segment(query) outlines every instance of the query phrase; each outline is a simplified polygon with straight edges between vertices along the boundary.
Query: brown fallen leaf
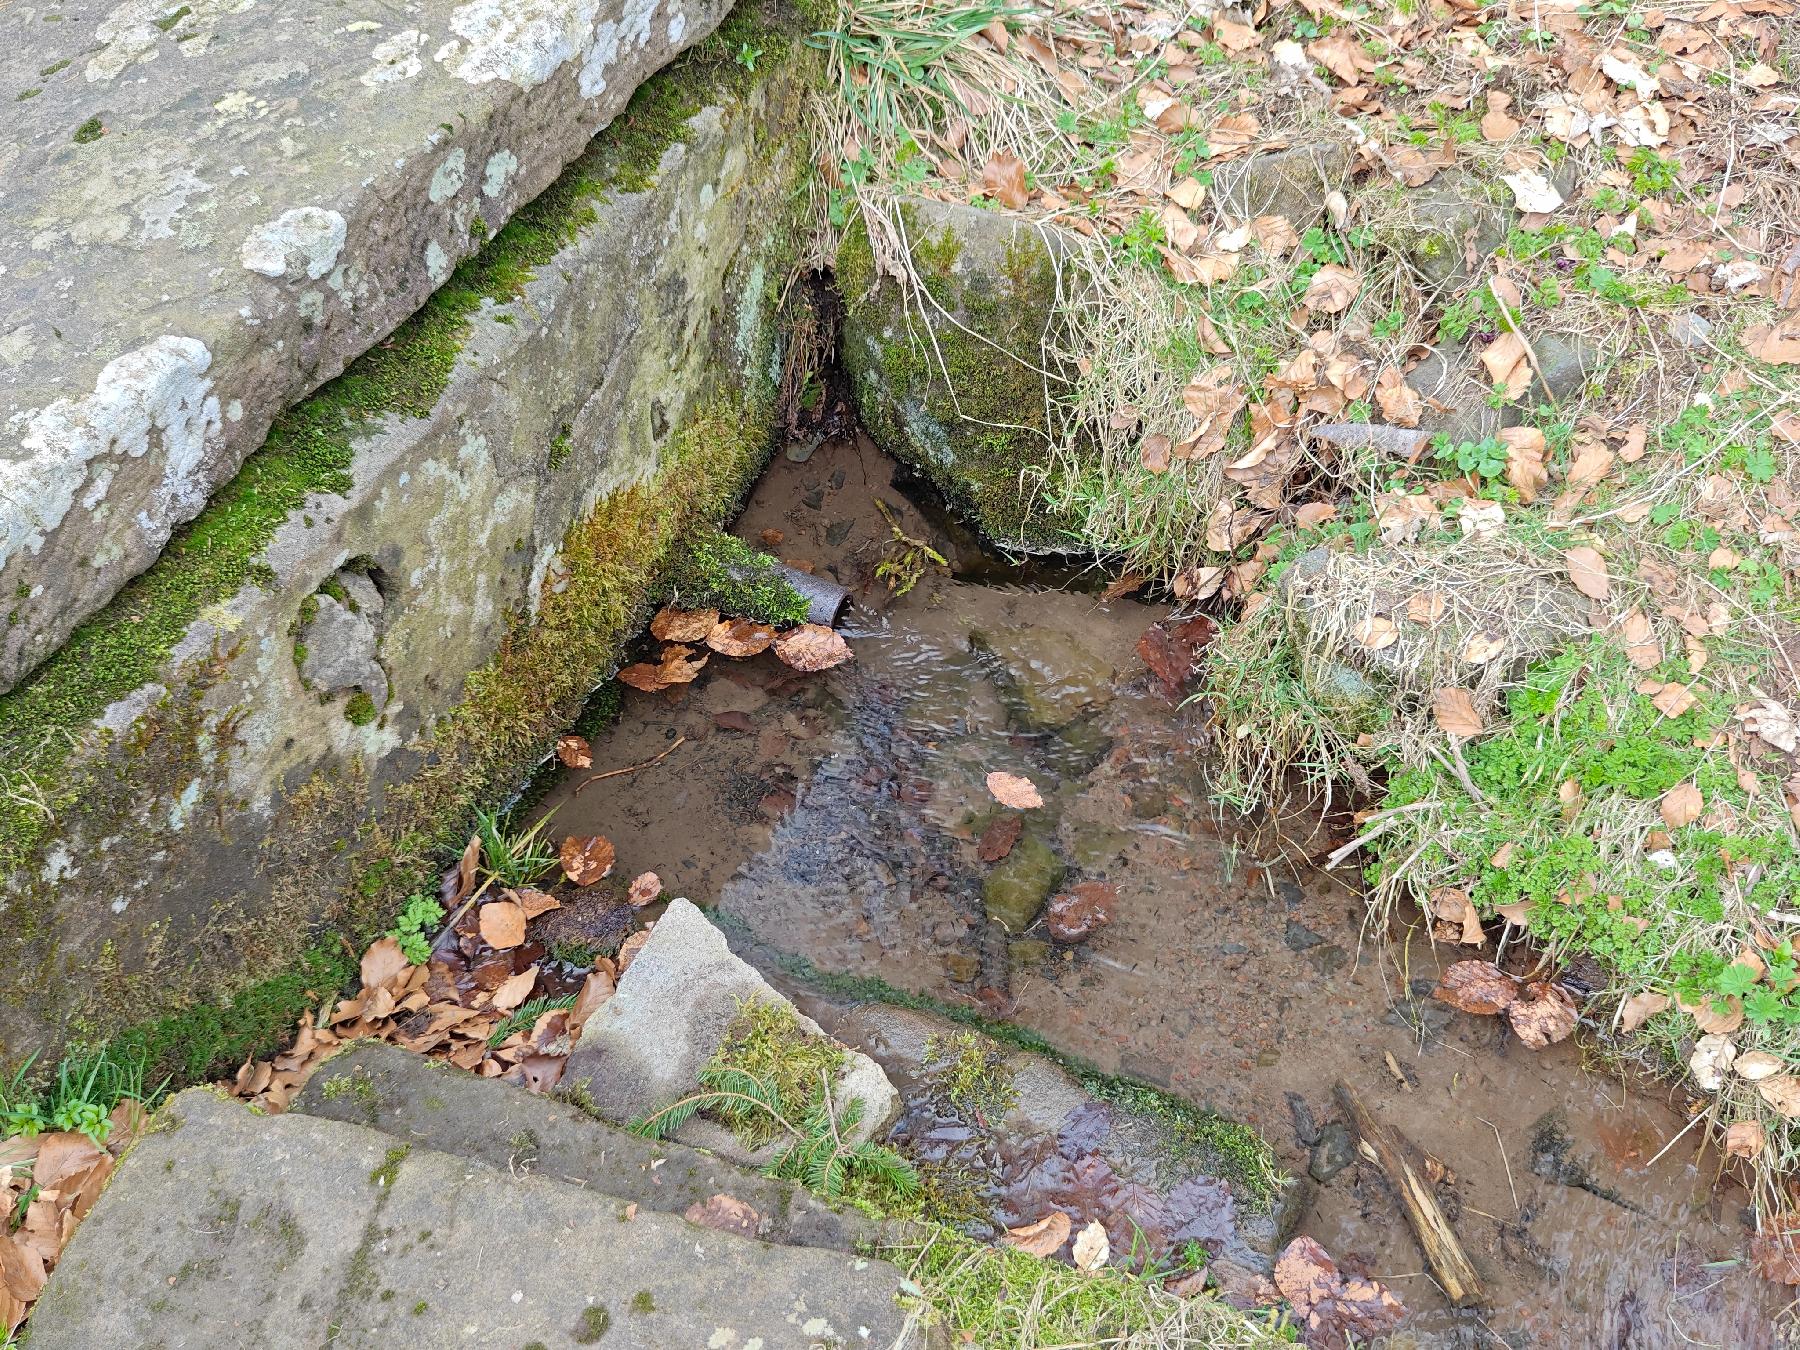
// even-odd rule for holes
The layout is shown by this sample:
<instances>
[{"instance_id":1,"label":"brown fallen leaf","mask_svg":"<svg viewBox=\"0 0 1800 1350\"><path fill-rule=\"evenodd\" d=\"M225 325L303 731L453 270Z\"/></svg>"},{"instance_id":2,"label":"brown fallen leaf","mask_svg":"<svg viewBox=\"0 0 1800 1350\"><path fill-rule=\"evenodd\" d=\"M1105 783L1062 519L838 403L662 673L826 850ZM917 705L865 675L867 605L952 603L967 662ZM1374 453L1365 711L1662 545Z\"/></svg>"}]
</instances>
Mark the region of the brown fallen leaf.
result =
<instances>
[{"instance_id":1,"label":"brown fallen leaf","mask_svg":"<svg viewBox=\"0 0 1800 1350\"><path fill-rule=\"evenodd\" d=\"M1454 963L1445 969L1431 997L1473 1015L1489 1016L1500 1014L1520 998L1519 982L1487 961L1466 960Z\"/></svg>"},{"instance_id":2,"label":"brown fallen leaf","mask_svg":"<svg viewBox=\"0 0 1800 1350\"><path fill-rule=\"evenodd\" d=\"M1300 303L1313 310L1333 314L1340 313L1350 305L1360 291L1362 282L1357 274L1337 264L1326 264L1315 273Z\"/></svg>"},{"instance_id":3,"label":"brown fallen leaf","mask_svg":"<svg viewBox=\"0 0 1800 1350\"><path fill-rule=\"evenodd\" d=\"M1626 643L1626 654L1632 665L1639 670L1649 670L1655 668L1663 658L1662 644L1655 637L1652 623L1640 607L1634 607L1621 622L1621 634Z\"/></svg>"},{"instance_id":4,"label":"brown fallen leaf","mask_svg":"<svg viewBox=\"0 0 1800 1350\"><path fill-rule=\"evenodd\" d=\"M642 908L655 902L662 894L663 884L658 874L651 870L640 874L631 882L626 895L627 903L635 908Z\"/></svg>"},{"instance_id":5,"label":"brown fallen leaf","mask_svg":"<svg viewBox=\"0 0 1800 1350\"><path fill-rule=\"evenodd\" d=\"M1471 691L1462 687L1445 687L1434 690L1432 702L1433 718L1447 735L1469 740L1480 735L1486 730L1484 721L1475 707Z\"/></svg>"},{"instance_id":6,"label":"brown fallen leaf","mask_svg":"<svg viewBox=\"0 0 1800 1350\"><path fill-rule=\"evenodd\" d=\"M1009 854L1020 836L1023 826L1023 817L1016 815L1003 815L995 818L984 830L977 844L977 856L981 861L990 863L999 861Z\"/></svg>"},{"instance_id":7,"label":"brown fallen leaf","mask_svg":"<svg viewBox=\"0 0 1800 1350\"><path fill-rule=\"evenodd\" d=\"M482 905L478 912L478 928L483 940L497 950L509 950L518 946L524 941L526 921L522 907L510 901L494 900Z\"/></svg>"},{"instance_id":8,"label":"brown fallen leaf","mask_svg":"<svg viewBox=\"0 0 1800 1350\"><path fill-rule=\"evenodd\" d=\"M995 150L982 168L981 186L983 192L1011 210L1023 209L1029 201L1025 163L1016 155L1003 150Z\"/></svg>"},{"instance_id":9,"label":"brown fallen leaf","mask_svg":"<svg viewBox=\"0 0 1800 1350\"><path fill-rule=\"evenodd\" d=\"M1027 777L995 770L986 775L986 786L991 795L1003 805L1020 810L1042 807L1044 803L1039 789Z\"/></svg>"},{"instance_id":10,"label":"brown fallen leaf","mask_svg":"<svg viewBox=\"0 0 1800 1350\"><path fill-rule=\"evenodd\" d=\"M360 965L360 974L363 987L370 990L383 987L410 970L411 964L401 950L398 941L391 937L383 937L371 945L363 954Z\"/></svg>"},{"instance_id":11,"label":"brown fallen leaf","mask_svg":"<svg viewBox=\"0 0 1800 1350\"><path fill-rule=\"evenodd\" d=\"M586 768L592 765L592 755L590 745L586 738L570 732L559 737L556 743L555 751L557 759L565 766L571 768Z\"/></svg>"},{"instance_id":12,"label":"brown fallen leaf","mask_svg":"<svg viewBox=\"0 0 1800 1350\"><path fill-rule=\"evenodd\" d=\"M561 902L546 892L530 887L522 887L515 890L511 889L503 892L501 898L512 901L520 905L525 917L528 921L542 914L561 908Z\"/></svg>"},{"instance_id":13,"label":"brown fallen leaf","mask_svg":"<svg viewBox=\"0 0 1800 1350\"><path fill-rule=\"evenodd\" d=\"M1171 468L1173 443L1169 436L1160 432L1147 435L1140 444L1140 460L1145 470L1153 474L1163 474Z\"/></svg>"},{"instance_id":14,"label":"brown fallen leaf","mask_svg":"<svg viewBox=\"0 0 1800 1350\"><path fill-rule=\"evenodd\" d=\"M1689 781L1675 785L1664 794L1659 804L1659 812L1665 824L1671 829L1681 828L1692 823L1699 818L1704 807L1704 798L1697 786Z\"/></svg>"},{"instance_id":15,"label":"brown fallen leaf","mask_svg":"<svg viewBox=\"0 0 1800 1350\"><path fill-rule=\"evenodd\" d=\"M1089 1223L1075 1239L1072 1252L1073 1262L1077 1269L1091 1273L1107 1265L1110 1257L1109 1241L1104 1227L1098 1219Z\"/></svg>"},{"instance_id":16,"label":"brown fallen leaf","mask_svg":"<svg viewBox=\"0 0 1800 1350\"><path fill-rule=\"evenodd\" d=\"M620 947L616 958L621 976L627 970L637 954L648 941L651 929L647 929L632 934L624 940Z\"/></svg>"},{"instance_id":17,"label":"brown fallen leaf","mask_svg":"<svg viewBox=\"0 0 1800 1350\"><path fill-rule=\"evenodd\" d=\"M1772 324L1758 324L1746 330L1743 336L1744 349L1757 359L1774 364L1800 365L1800 316L1790 315Z\"/></svg>"},{"instance_id":18,"label":"brown fallen leaf","mask_svg":"<svg viewBox=\"0 0 1800 1350\"><path fill-rule=\"evenodd\" d=\"M1497 436L1506 448L1506 479L1526 503L1532 502L1548 483L1548 472L1545 462L1547 443L1544 432L1534 427L1503 427Z\"/></svg>"},{"instance_id":19,"label":"brown fallen leaf","mask_svg":"<svg viewBox=\"0 0 1800 1350\"><path fill-rule=\"evenodd\" d=\"M1072 1228L1070 1216L1062 1211L1053 1210L1050 1214L1033 1223L1006 1230L1002 1240L1007 1245L1015 1247L1037 1257L1046 1258L1054 1256L1068 1239Z\"/></svg>"},{"instance_id":20,"label":"brown fallen leaf","mask_svg":"<svg viewBox=\"0 0 1800 1350\"><path fill-rule=\"evenodd\" d=\"M1752 1160L1759 1156L1765 1147L1766 1133L1762 1123L1752 1120L1745 1120L1731 1123L1725 1133L1725 1151L1727 1156Z\"/></svg>"},{"instance_id":21,"label":"brown fallen leaf","mask_svg":"<svg viewBox=\"0 0 1800 1350\"><path fill-rule=\"evenodd\" d=\"M757 1236L761 1221L758 1212L747 1202L727 1194L716 1193L705 1201L692 1203L683 1214L685 1221L699 1226L749 1237Z\"/></svg>"},{"instance_id":22,"label":"brown fallen leaf","mask_svg":"<svg viewBox=\"0 0 1800 1350\"><path fill-rule=\"evenodd\" d=\"M1672 1001L1666 994L1650 991L1641 991L1627 999L1622 1006L1620 1016L1620 1031L1628 1034L1638 1029L1651 1017L1673 1006Z\"/></svg>"},{"instance_id":23,"label":"brown fallen leaf","mask_svg":"<svg viewBox=\"0 0 1800 1350\"><path fill-rule=\"evenodd\" d=\"M1437 918L1459 926L1460 932L1457 941L1464 945L1482 946L1485 942L1485 936L1478 912L1468 893L1460 888L1442 887L1431 891L1429 901L1433 913Z\"/></svg>"},{"instance_id":24,"label":"brown fallen leaf","mask_svg":"<svg viewBox=\"0 0 1800 1350\"><path fill-rule=\"evenodd\" d=\"M496 1010L504 1012L512 1011L522 1005L529 996L537 978L538 966L534 964L526 970L511 976L500 984L493 993L490 1006Z\"/></svg>"},{"instance_id":25,"label":"brown fallen leaf","mask_svg":"<svg viewBox=\"0 0 1800 1350\"><path fill-rule=\"evenodd\" d=\"M1607 565L1601 554L1593 547L1579 546L1565 551L1563 556L1571 582L1582 594L1592 599L1604 601L1609 597L1610 585Z\"/></svg>"},{"instance_id":26,"label":"brown fallen leaf","mask_svg":"<svg viewBox=\"0 0 1800 1350\"><path fill-rule=\"evenodd\" d=\"M566 877L577 886L593 885L611 873L615 858L615 847L603 836L569 836L564 840L559 853L559 860Z\"/></svg>"},{"instance_id":27,"label":"brown fallen leaf","mask_svg":"<svg viewBox=\"0 0 1800 1350\"><path fill-rule=\"evenodd\" d=\"M1680 717L1696 705L1698 700L1687 686L1671 681L1663 686L1651 699L1654 706L1667 717L1672 718Z\"/></svg>"},{"instance_id":28,"label":"brown fallen leaf","mask_svg":"<svg viewBox=\"0 0 1800 1350\"><path fill-rule=\"evenodd\" d=\"M1418 428L1424 409L1423 397L1408 384L1397 369L1388 366L1377 380L1375 386L1375 400L1387 422L1409 429Z\"/></svg>"},{"instance_id":29,"label":"brown fallen leaf","mask_svg":"<svg viewBox=\"0 0 1800 1350\"><path fill-rule=\"evenodd\" d=\"M705 643L710 649L728 657L739 658L754 656L768 649L776 639L775 628L747 619L730 619L717 624L706 634Z\"/></svg>"},{"instance_id":30,"label":"brown fallen leaf","mask_svg":"<svg viewBox=\"0 0 1800 1350\"><path fill-rule=\"evenodd\" d=\"M1505 1014L1514 1031L1528 1047L1540 1048L1567 1038L1575 1029L1578 1019L1573 1000L1559 987L1547 981L1535 981L1524 986L1518 998L1507 1006Z\"/></svg>"},{"instance_id":31,"label":"brown fallen leaf","mask_svg":"<svg viewBox=\"0 0 1800 1350\"><path fill-rule=\"evenodd\" d=\"M1525 343L1519 334L1509 330L1501 333L1482 352L1480 359L1489 376L1490 383L1503 391L1505 399L1510 401L1519 397L1531 383L1533 373Z\"/></svg>"},{"instance_id":32,"label":"brown fallen leaf","mask_svg":"<svg viewBox=\"0 0 1800 1350\"><path fill-rule=\"evenodd\" d=\"M1293 1239L1277 1258L1273 1281L1292 1306L1297 1319L1305 1326L1304 1343L1322 1350L1340 1350L1349 1344L1375 1343L1404 1319L1406 1309L1388 1289L1373 1280L1344 1274L1317 1240L1303 1236Z\"/></svg>"},{"instance_id":33,"label":"brown fallen leaf","mask_svg":"<svg viewBox=\"0 0 1800 1350\"><path fill-rule=\"evenodd\" d=\"M784 664L804 672L817 672L834 667L852 659L851 650L842 636L828 626L810 623L801 625L781 635L773 644L775 654Z\"/></svg>"},{"instance_id":34,"label":"brown fallen leaf","mask_svg":"<svg viewBox=\"0 0 1800 1350\"><path fill-rule=\"evenodd\" d=\"M650 624L650 633L660 641L675 643L693 643L703 641L721 618L717 609L688 610L666 607L654 616Z\"/></svg>"},{"instance_id":35,"label":"brown fallen leaf","mask_svg":"<svg viewBox=\"0 0 1800 1350\"><path fill-rule=\"evenodd\" d=\"M1111 921L1117 898L1117 889L1112 883L1103 881L1086 881L1075 884L1069 891L1052 896L1044 911L1045 924L1052 938L1060 942L1073 944L1084 941Z\"/></svg>"},{"instance_id":36,"label":"brown fallen leaf","mask_svg":"<svg viewBox=\"0 0 1800 1350\"><path fill-rule=\"evenodd\" d=\"M1371 650L1379 651L1391 646L1399 640L1399 629L1390 618L1381 614L1370 614L1353 628L1352 635L1362 645Z\"/></svg>"},{"instance_id":37,"label":"brown fallen leaf","mask_svg":"<svg viewBox=\"0 0 1800 1350\"><path fill-rule=\"evenodd\" d=\"M1523 124L1511 116L1507 111L1512 101L1512 95L1499 91L1489 91L1486 95L1487 111L1481 119L1479 126L1484 140L1494 143L1507 141L1519 133Z\"/></svg>"},{"instance_id":38,"label":"brown fallen leaf","mask_svg":"<svg viewBox=\"0 0 1800 1350\"><path fill-rule=\"evenodd\" d=\"M1782 1116L1788 1118L1800 1117L1800 1077L1793 1074L1781 1074L1763 1079L1756 1084L1757 1091L1766 1103Z\"/></svg>"},{"instance_id":39,"label":"brown fallen leaf","mask_svg":"<svg viewBox=\"0 0 1800 1350\"><path fill-rule=\"evenodd\" d=\"M613 996L615 989L613 978L604 970L595 970L586 977L577 996L575 1004L569 1010L568 1024L571 1038L578 1038L581 1029L594 1012Z\"/></svg>"}]
</instances>

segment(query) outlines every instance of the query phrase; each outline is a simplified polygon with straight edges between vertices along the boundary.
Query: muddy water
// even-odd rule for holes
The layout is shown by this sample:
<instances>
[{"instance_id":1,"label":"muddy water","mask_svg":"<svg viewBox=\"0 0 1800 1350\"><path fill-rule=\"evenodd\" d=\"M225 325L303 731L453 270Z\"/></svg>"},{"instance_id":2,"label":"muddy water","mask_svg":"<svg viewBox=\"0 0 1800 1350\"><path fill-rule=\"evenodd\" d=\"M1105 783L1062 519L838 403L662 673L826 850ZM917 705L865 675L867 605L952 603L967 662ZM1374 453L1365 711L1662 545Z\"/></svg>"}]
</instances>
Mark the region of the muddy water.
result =
<instances>
[{"instance_id":1,"label":"muddy water","mask_svg":"<svg viewBox=\"0 0 1800 1350\"><path fill-rule=\"evenodd\" d=\"M846 628L856 660L824 675L797 676L768 657L714 664L691 688L628 696L621 723L594 742L594 771L642 763L686 739L655 766L574 790L586 773L571 774L550 795L559 831L605 833L617 845L621 875L655 869L669 890L715 907L753 933L756 949L800 955L822 970L869 976L1018 1023L1101 1068L1133 1074L1259 1127L1297 1175L1331 1152L1339 1078L1455 1175L1445 1207L1490 1284L1491 1302L1475 1314L1447 1309L1381 1182L1356 1164L1316 1188L1300 1225L1345 1264L1389 1283L1413 1312L1406 1329L1439 1344L1621 1347L1774 1345L1782 1299L1744 1266L1748 1198L1688 1136L1661 1152L1685 1122L1673 1109L1584 1064L1572 1044L1533 1054L1489 1022L1451 1013L1420 998L1453 953L1409 928L1366 934L1355 880L1316 865L1342 837L1331 820L1226 818L1209 800L1201 728L1149 680L1132 647L1159 608L1013 582L893 485L892 466L863 441L828 442L802 462L778 457L736 528L744 538L833 575L858 591ZM1117 888L1113 922L1077 948L1049 943L1042 924L1000 923L988 909L1035 895L1034 865L1067 886L1100 879ZM982 781L995 768L1030 776L1047 799L1003 863L981 862L977 841L997 813ZM932 539L957 565L891 602L873 576L891 537L874 497L887 501L907 533Z\"/></svg>"}]
</instances>

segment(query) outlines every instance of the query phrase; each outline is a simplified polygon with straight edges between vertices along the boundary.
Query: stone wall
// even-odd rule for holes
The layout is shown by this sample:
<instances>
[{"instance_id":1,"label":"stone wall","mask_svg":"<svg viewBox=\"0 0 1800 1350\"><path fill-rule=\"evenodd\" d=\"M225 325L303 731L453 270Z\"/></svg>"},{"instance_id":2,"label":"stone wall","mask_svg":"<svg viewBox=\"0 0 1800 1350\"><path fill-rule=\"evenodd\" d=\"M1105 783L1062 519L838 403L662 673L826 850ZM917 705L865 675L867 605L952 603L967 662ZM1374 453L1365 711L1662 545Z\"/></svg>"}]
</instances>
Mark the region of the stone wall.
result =
<instances>
[{"instance_id":1,"label":"stone wall","mask_svg":"<svg viewBox=\"0 0 1800 1350\"><path fill-rule=\"evenodd\" d=\"M0 688L7 690L149 563L261 442L276 412L332 376L414 310L520 205L539 194L652 72L715 29L730 0L424 0L373 16L312 0L63 0L0 7L0 90L12 115L0 162L0 450Z\"/></svg>"},{"instance_id":2,"label":"stone wall","mask_svg":"<svg viewBox=\"0 0 1800 1350\"><path fill-rule=\"evenodd\" d=\"M810 155L796 144L813 57L789 30L748 12L642 89L616 122L383 344L275 422L267 442L150 567L0 704L0 864L0 1050L10 1059L73 1029L91 1035L282 969L304 949L319 919L365 931L429 874L439 846L468 827L468 807L510 790L598 680L647 599L661 560L688 523L720 515L760 465L780 352L773 312L795 251ZM753 76L733 56L747 40L762 52Z\"/></svg>"}]
</instances>

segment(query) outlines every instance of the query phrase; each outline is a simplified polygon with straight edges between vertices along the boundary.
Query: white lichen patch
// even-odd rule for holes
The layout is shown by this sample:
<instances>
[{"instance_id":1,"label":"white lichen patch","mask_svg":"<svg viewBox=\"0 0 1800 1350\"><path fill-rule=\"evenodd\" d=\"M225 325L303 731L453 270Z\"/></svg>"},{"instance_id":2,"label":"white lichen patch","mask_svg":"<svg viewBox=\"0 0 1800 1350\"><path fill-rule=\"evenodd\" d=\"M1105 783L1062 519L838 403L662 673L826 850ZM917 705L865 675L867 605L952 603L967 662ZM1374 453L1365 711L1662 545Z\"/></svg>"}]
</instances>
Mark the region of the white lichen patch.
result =
<instances>
[{"instance_id":1,"label":"white lichen patch","mask_svg":"<svg viewBox=\"0 0 1800 1350\"><path fill-rule=\"evenodd\" d=\"M434 284L440 284L449 277L452 269L451 261L441 245L434 239L428 242L424 254L424 262L428 276Z\"/></svg>"},{"instance_id":2,"label":"white lichen patch","mask_svg":"<svg viewBox=\"0 0 1800 1350\"><path fill-rule=\"evenodd\" d=\"M470 84L481 84L501 78L525 90L543 84L567 61L586 52L591 40L598 0L473 0L452 12L449 26L466 44L455 54L451 73Z\"/></svg>"},{"instance_id":3,"label":"white lichen patch","mask_svg":"<svg viewBox=\"0 0 1800 1350\"><path fill-rule=\"evenodd\" d=\"M346 241L346 221L339 212L309 206L287 210L280 217L251 231L242 244L240 257L244 268L269 277L316 280L331 272Z\"/></svg>"},{"instance_id":4,"label":"white lichen patch","mask_svg":"<svg viewBox=\"0 0 1800 1350\"><path fill-rule=\"evenodd\" d=\"M502 149L490 156L485 165L482 186L483 195L491 199L499 197L504 190L508 179L519 168L519 159L509 150Z\"/></svg>"},{"instance_id":5,"label":"white lichen patch","mask_svg":"<svg viewBox=\"0 0 1800 1350\"><path fill-rule=\"evenodd\" d=\"M187 205L190 198L212 191L211 185L197 177L190 168L183 166L174 171L160 186L139 199L137 209L140 224L139 239L143 241L175 237L174 220Z\"/></svg>"},{"instance_id":6,"label":"white lichen patch","mask_svg":"<svg viewBox=\"0 0 1800 1350\"><path fill-rule=\"evenodd\" d=\"M206 376L213 358L207 347L195 338L167 335L107 363L98 376L93 393L78 399L61 399L25 417L20 458L0 459L0 568L22 551L40 552L48 536L63 523L96 460L142 456L155 449L167 471L147 529L156 547L165 542L177 511L193 500L193 475L220 426L219 403Z\"/></svg>"},{"instance_id":7,"label":"white lichen patch","mask_svg":"<svg viewBox=\"0 0 1800 1350\"><path fill-rule=\"evenodd\" d=\"M440 203L455 195L462 187L466 179L465 151L460 146L452 149L434 172L428 187L428 198L434 204Z\"/></svg>"},{"instance_id":8,"label":"white lichen patch","mask_svg":"<svg viewBox=\"0 0 1800 1350\"><path fill-rule=\"evenodd\" d=\"M422 73L423 63L419 54L427 39L424 33L414 29L406 29L377 43L370 55L374 64L360 76L360 83L372 90L413 78Z\"/></svg>"},{"instance_id":9,"label":"white lichen patch","mask_svg":"<svg viewBox=\"0 0 1800 1350\"><path fill-rule=\"evenodd\" d=\"M625 0L623 11L617 20L608 20L599 24L588 47L579 79L580 92L584 98L596 97L607 88L607 73L623 55L648 43L653 20L659 8L659 0Z\"/></svg>"}]
</instances>

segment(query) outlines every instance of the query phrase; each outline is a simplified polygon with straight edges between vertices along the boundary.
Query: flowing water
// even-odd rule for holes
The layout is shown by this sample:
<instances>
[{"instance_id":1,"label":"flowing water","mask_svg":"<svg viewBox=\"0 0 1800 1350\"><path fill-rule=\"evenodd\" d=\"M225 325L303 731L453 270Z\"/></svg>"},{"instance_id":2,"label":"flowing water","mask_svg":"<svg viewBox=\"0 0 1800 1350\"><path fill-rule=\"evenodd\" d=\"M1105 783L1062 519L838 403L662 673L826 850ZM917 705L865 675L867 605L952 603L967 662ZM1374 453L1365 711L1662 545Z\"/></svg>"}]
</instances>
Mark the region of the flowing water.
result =
<instances>
[{"instance_id":1,"label":"flowing water","mask_svg":"<svg viewBox=\"0 0 1800 1350\"><path fill-rule=\"evenodd\" d=\"M713 662L695 684L653 695L628 692L621 721L595 740L593 769L568 773L547 797L559 833L603 833L617 845L620 876L654 869L669 890L721 911L761 957L786 952L824 971L869 977L1019 1024L1099 1068L1133 1075L1258 1127L1297 1175L1341 1145L1332 1088L1341 1079L1455 1176L1439 1195L1493 1295L1476 1313L1448 1309L1384 1186L1367 1166L1351 1164L1314 1189L1299 1225L1347 1267L1387 1282L1414 1313L1404 1329L1435 1344L1622 1347L1774 1345L1782 1297L1746 1267L1748 1198L1691 1131L1670 1147L1686 1120L1649 1091L1584 1060L1573 1042L1533 1053L1488 1020L1459 1015L1425 998L1441 966L1469 953L1434 945L1416 926L1369 933L1354 874L1321 867L1347 823L1315 814L1236 820L1211 801L1202 725L1156 686L1133 647L1162 608L1049 586L1070 578L1002 566L893 484L893 464L856 436L776 459L736 527L743 538L814 566L857 590L845 625L856 659L823 675L797 675L770 657ZM1043 925L989 916L1083 881L1114 888L1111 923L1080 946L1048 942ZM978 842L1000 812L983 785L992 769L1029 776L1046 798L1002 862L982 862ZM892 537L879 497L907 533L932 540L954 563L893 602L873 574ZM592 773L646 762L677 746L648 768L579 786Z\"/></svg>"}]
</instances>

